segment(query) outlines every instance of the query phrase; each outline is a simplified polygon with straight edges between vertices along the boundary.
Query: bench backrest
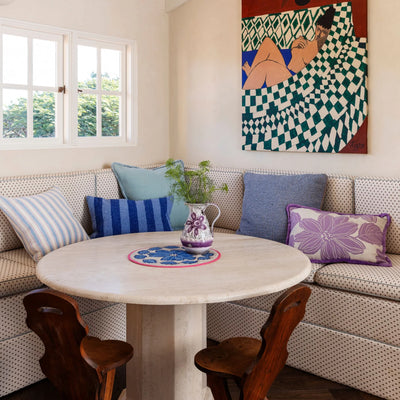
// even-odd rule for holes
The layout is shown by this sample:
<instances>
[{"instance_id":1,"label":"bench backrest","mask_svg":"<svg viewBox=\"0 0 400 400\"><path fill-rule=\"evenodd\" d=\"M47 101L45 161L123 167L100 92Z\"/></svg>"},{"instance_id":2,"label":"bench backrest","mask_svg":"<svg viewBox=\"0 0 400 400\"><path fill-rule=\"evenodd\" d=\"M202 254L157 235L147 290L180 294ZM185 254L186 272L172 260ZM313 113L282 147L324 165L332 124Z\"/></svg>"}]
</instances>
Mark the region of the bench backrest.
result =
<instances>
[{"instance_id":1,"label":"bench backrest","mask_svg":"<svg viewBox=\"0 0 400 400\"><path fill-rule=\"evenodd\" d=\"M328 175L328 180L323 209L343 213L378 213L387 212L391 214L392 222L387 235L387 249L389 253L400 254L400 179L369 178ZM52 187L57 186L61 189L72 208L76 216L88 233L91 233L91 220L85 199L87 195L109 198L121 198L121 193L116 179L111 169L101 169L99 170L37 175L5 178L0 178L0 194L12 197L28 196L48 190ZM293 175L300 172L254 169L250 170L214 167L210 171L210 176L217 186L227 182L229 189L228 193L218 191L214 193L212 201L218 204L221 209L221 217L216 223L216 227L236 231L239 227L242 210L242 203L244 190L243 173L247 171L256 173ZM21 247L21 244L5 216L0 210L0 252ZM213 208L210 206L210 218L213 218ZM153 164L145 167L152 168L161 164ZM193 165L187 165L188 169L197 168Z\"/></svg>"}]
</instances>

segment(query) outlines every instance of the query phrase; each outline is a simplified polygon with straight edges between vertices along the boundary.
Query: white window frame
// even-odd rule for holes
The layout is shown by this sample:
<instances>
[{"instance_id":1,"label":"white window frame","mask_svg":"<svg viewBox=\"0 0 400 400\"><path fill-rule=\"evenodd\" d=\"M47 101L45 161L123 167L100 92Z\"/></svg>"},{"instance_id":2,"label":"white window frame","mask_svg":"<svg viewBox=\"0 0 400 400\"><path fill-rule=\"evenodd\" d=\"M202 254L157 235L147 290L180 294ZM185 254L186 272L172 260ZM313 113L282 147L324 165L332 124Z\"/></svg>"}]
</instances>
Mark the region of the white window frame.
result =
<instances>
[{"instance_id":1,"label":"white window frame","mask_svg":"<svg viewBox=\"0 0 400 400\"><path fill-rule=\"evenodd\" d=\"M37 90L54 92L56 97L56 138L12 138L5 139L0 136L0 150L17 149L52 148L81 147L97 147L137 145L137 68L136 41L112 37L91 33L69 30L48 26L0 18L0 57L2 57L2 33L21 34L27 37L31 47L33 38L57 40L57 88L40 87L32 85L32 60L28 58L28 85L3 84L2 61L0 65L0 88L28 88L28 110L32 108L32 93ZM79 44L102 48L116 49L121 51L121 91L117 94L121 96L120 107L120 136L116 137L108 136L78 137L78 123L77 119L78 101L78 81L77 64L78 60L77 49ZM0 133L3 129L2 98L0 94ZM101 127L101 108L97 112L97 125ZM33 127L29 125L32 115L28 112L28 132L33 132ZM64 93L59 93L59 88L64 88ZM96 94L100 94L102 90L95 90ZM112 95L115 93L108 90L107 94ZM99 81L102 76L98 76Z\"/></svg>"}]
</instances>

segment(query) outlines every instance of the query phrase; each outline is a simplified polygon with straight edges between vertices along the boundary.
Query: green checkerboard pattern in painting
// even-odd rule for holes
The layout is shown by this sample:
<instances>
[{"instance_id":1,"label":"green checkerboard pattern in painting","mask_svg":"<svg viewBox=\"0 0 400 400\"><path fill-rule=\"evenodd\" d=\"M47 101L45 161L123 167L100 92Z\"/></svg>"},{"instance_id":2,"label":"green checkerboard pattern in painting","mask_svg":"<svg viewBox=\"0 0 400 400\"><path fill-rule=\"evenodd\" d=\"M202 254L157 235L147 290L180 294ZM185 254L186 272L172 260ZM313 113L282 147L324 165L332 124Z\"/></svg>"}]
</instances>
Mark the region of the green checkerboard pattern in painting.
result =
<instances>
[{"instance_id":1,"label":"green checkerboard pattern in painting","mask_svg":"<svg viewBox=\"0 0 400 400\"><path fill-rule=\"evenodd\" d=\"M335 5L336 11L333 24L328 38L318 55L301 71L287 80L271 87L253 90L242 91L242 133L244 150L298 151L303 152L338 152L343 149L360 128L367 114L367 54L365 38L356 38L353 33L351 3L341 3ZM317 19L321 13L315 13Z\"/></svg>"},{"instance_id":2,"label":"green checkerboard pattern in painting","mask_svg":"<svg viewBox=\"0 0 400 400\"><path fill-rule=\"evenodd\" d=\"M271 38L278 47L282 49L290 48L293 39L302 36L310 40L314 38L315 24L316 20L325 12L328 7L323 8L314 8L295 11L285 12L278 14L271 14L244 19L242 21L242 51L248 51L258 49L265 37Z\"/></svg>"}]
</instances>

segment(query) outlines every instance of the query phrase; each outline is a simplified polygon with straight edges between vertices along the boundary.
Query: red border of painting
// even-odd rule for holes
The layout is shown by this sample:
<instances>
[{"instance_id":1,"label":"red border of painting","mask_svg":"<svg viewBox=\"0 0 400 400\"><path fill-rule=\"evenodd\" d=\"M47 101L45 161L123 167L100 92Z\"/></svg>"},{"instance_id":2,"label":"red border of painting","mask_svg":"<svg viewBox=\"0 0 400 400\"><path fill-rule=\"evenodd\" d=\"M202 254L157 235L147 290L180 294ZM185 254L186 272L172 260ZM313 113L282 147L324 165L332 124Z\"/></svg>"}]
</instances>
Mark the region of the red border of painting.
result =
<instances>
[{"instance_id":1,"label":"red border of painting","mask_svg":"<svg viewBox=\"0 0 400 400\"><path fill-rule=\"evenodd\" d=\"M360 154L365 154L368 152L367 139L367 135L368 115L359 129L352 139L351 139L343 149L339 151L339 153Z\"/></svg>"},{"instance_id":2,"label":"red border of painting","mask_svg":"<svg viewBox=\"0 0 400 400\"><path fill-rule=\"evenodd\" d=\"M260 15L276 13L293 10L298 10L321 6L330 5L344 2L344 0L310 0L308 4L304 6L298 6L294 0L242 0L242 18L248 18ZM367 0L351 0L353 11L353 23L355 31L355 35L358 37L367 37Z\"/></svg>"}]
</instances>

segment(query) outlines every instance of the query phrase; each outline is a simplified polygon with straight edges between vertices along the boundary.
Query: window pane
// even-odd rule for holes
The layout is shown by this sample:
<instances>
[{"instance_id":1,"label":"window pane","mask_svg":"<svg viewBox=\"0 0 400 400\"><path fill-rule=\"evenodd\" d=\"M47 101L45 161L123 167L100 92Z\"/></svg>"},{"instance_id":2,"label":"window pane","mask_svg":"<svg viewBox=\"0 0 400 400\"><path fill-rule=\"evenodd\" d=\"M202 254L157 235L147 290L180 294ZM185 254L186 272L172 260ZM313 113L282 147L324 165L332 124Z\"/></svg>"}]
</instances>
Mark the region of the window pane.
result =
<instances>
[{"instance_id":1,"label":"window pane","mask_svg":"<svg viewBox=\"0 0 400 400\"><path fill-rule=\"evenodd\" d=\"M102 90L120 90L120 76L121 52L117 50L103 49L101 51L101 59L102 81Z\"/></svg>"},{"instance_id":2,"label":"window pane","mask_svg":"<svg viewBox=\"0 0 400 400\"><path fill-rule=\"evenodd\" d=\"M56 87L56 43L53 41L47 40L33 39L33 84L40 86L49 86Z\"/></svg>"},{"instance_id":3,"label":"window pane","mask_svg":"<svg viewBox=\"0 0 400 400\"><path fill-rule=\"evenodd\" d=\"M119 136L119 125L120 103L120 98L117 96L102 96L102 136Z\"/></svg>"},{"instance_id":4,"label":"window pane","mask_svg":"<svg viewBox=\"0 0 400 400\"><path fill-rule=\"evenodd\" d=\"M96 89L97 63L97 48L94 47L78 45L78 88L83 89L89 88Z\"/></svg>"},{"instance_id":5,"label":"window pane","mask_svg":"<svg viewBox=\"0 0 400 400\"><path fill-rule=\"evenodd\" d=\"M28 42L27 38L13 35L3 34L3 83L27 84L28 68Z\"/></svg>"},{"instance_id":6,"label":"window pane","mask_svg":"<svg viewBox=\"0 0 400 400\"><path fill-rule=\"evenodd\" d=\"M96 112L97 106L96 95L80 94L78 101L78 137L89 137L96 136Z\"/></svg>"},{"instance_id":7,"label":"window pane","mask_svg":"<svg viewBox=\"0 0 400 400\"><path fill-rule=\"evenodd\" d=\"M55 94L50 92L44 92L36 91L33 95L33 134L34 138L44 138L55 137Z\"/></svg>"},{"instance_id":8,"label":"window pane","mask_svg":"<svg viewBox=\"0 0 400 400\"><path fill-rule=\"evenodd\" d=\"M27 90L19 90L3 89L3 136L6 138L27 138Z\"/></svg>"}]
</instances>

